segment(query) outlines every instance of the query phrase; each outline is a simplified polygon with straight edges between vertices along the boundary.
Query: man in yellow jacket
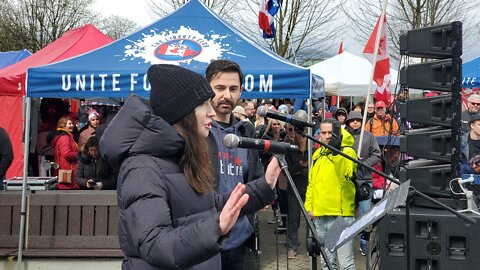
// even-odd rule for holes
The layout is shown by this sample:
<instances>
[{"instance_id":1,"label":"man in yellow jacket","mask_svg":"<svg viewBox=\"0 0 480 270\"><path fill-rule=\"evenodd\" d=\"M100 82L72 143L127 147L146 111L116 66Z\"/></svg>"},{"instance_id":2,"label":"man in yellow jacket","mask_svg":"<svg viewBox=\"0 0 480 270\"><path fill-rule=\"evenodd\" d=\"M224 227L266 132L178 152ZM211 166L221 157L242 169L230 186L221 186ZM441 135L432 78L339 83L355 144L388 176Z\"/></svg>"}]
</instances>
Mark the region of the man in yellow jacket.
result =
<instances>
[{"instance_id":1,"label":"man in yellow jacket","mask_svg":"<svg viewBox=\"0 0 480 270\"><path fill-rule=\"evenodd\" d=\"M306 210L314 222L318 236L322 239L337 217L342 217L349 223L354 222L355 192L355 187L353 183L350 179L356 171L356 163L353 162L338 154L335 154L330 150L322 146L313 153L311 168L309 175L309 181L306 193L305 206ZM352 157L356 158L356 153L352 147L354 143L354 139L349 132L339 127L334 126L339 124L334 122L330 119L324 119L320 125L320 139L323 143L328 144L340 150L344 153ZM326 250L327 256L332 266L337 270L336 259L338 257L339 265L339 269L355 269L353 250L353 241L351 240L338 249L337 251L332 253Z\"/></svg>"}]
</instances>

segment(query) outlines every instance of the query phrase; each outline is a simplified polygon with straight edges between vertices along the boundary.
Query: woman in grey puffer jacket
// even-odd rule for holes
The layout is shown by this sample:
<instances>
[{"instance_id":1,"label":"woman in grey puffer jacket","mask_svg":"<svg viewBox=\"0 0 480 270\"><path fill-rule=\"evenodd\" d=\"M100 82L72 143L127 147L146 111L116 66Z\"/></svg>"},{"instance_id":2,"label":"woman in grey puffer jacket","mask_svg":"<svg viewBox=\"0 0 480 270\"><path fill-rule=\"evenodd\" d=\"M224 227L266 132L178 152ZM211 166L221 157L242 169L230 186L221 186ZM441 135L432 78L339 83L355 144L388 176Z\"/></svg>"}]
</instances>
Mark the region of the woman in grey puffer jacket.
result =
<instances>
[{"instance_id":1,"label":"woman in grey puffer jacket","mask_svg":"<svg viewBox=\"0 0 480 270\"><path fill-rule=\"evenodd\" d=\"M240 215L255 212L271 201L274 196L272 189L275 185L280 170L277 160L273 159L264 178L245 185L239 184L231 194L216 194L213 190L214 171L206 139L211 126L211 121L215 113L209 101L215 95L206 80L198 74L173 65L152 65L148 71L148 78L151 84L150 100L151 106L135 95L131 95L126 101L124 106L106 129L99 144L104 156L113 167L120 167L117 185L117 192L120 221L119 235L121 248L125 255L122 269L221 269L220 252L224 243L228 240L228 233Z\"/></svg>"}]
</instances>

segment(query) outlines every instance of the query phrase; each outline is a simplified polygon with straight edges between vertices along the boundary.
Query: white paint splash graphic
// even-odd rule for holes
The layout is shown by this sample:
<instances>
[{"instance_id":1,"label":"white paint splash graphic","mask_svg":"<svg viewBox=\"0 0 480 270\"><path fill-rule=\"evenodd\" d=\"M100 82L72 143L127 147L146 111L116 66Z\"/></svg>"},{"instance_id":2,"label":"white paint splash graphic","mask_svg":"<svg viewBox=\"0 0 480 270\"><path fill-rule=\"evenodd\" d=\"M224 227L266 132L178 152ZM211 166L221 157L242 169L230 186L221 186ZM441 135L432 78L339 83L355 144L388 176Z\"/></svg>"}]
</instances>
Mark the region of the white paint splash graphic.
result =
<instances>
[{"instance_id":1,"label":"white paint splash graphic","mask_svg":"<svg viewBox=\"0 0 480 270\"><path fill-rule=\"evenodd\" d=\"M181 26L178 31L165 31L158 33L153 29L149 32L153 34L143 34L144 38L136 41L131 41L133 44L125 46L124 58L120 61L130 60L133 61L138 60L138 63L163 64L189 64L193 60L209 64L212 60L221 59L223 53L229 52L232 47L228 44L222 44L221 41L228 36L227 35L223 36L213 33L207 36L189 27ZM193 58L178 60L179 61L165 60L161 59L155 56L155 51L160 45L176 39L186 39L196 41L202 48L202 52Z\"/></svg>"}]
</instances>

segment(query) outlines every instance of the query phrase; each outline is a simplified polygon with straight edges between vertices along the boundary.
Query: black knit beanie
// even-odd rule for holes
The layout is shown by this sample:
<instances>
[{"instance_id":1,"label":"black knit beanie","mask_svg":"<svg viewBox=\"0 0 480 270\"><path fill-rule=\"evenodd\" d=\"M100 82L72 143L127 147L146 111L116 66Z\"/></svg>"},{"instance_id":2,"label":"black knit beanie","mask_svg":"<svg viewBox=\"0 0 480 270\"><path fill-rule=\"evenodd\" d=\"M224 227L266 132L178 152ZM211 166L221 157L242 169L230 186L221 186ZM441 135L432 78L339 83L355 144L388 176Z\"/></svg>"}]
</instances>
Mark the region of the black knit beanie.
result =
<instances>
[{"instance_id":1,"label":"black knit beanie","mask_svg":"<svg viewBox=\"0 0 480 270\"><path fill-rule=\"evenodd\" d=\"M208 81L200 75L192 71L175 65L157 64L150 67L147 73L148 79L151 85L150 98L150 103L153 110L154 114L161 117L170 124L174 124L193 111L198 106L215 95Z\"/></svg>"}]
</instances>

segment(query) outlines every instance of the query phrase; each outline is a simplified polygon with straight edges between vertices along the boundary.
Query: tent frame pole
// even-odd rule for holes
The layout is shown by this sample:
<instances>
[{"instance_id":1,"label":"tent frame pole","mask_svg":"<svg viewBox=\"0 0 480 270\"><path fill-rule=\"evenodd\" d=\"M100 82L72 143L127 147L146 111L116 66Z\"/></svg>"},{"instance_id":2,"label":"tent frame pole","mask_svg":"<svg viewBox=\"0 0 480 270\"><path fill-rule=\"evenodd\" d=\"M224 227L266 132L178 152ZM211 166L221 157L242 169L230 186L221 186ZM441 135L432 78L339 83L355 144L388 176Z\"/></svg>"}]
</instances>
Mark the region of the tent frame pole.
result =
<instances>
[{"instance_id":1,"label":"tent frame pole","mask_svg":"<svg viewBox=\"0 0 480 270\"><path fill-rule=\"evenodd\" d=\"M25 108L24 134L24 160L23 177L22 190L20 220L19 238L18 253L17 266L17 270L23 269L23 248L25 240L26 211L26 196L28 176L28 159L29 155L30 133L31 105L31 98L25 96L24 99Z\"/></svg>"}]
</instances>

